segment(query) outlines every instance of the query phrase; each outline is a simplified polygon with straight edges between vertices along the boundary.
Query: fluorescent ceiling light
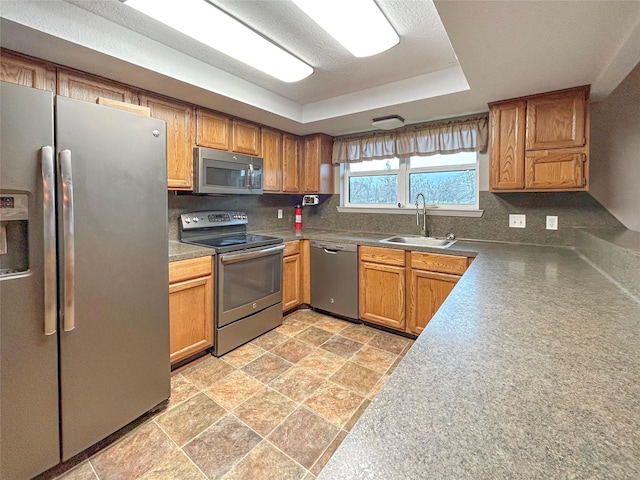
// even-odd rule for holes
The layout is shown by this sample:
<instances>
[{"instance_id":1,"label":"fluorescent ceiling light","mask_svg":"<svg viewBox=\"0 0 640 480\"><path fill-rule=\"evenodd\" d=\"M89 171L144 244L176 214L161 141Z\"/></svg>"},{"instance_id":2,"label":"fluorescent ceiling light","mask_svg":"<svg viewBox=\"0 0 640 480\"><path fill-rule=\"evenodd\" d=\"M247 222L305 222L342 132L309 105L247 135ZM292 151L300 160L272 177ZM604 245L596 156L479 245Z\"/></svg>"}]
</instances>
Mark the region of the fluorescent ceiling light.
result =
<instances>
[{"instance_id":1,"label":"fluorescent ceiling light","mask_svg":"<svg viewBox=\"0 0 640 480\"><path fill-rule=\"evenodd\" d=\"M292 0L299 8L356 57L365 57L374 55L385 51L399 43L399 37L382 12L373 0Z\"/></svg>"},{"instance_id":2,"label":"fluorescent ceiling light","mask_svg":"<svg viewBox=\"0 0 640 480\"><path fill-rule=\"evenodd\" d=\"M216 7L204 0L125 0L125 4L185 34L206 45L284 82L290 83L304 79L313 73L313 68L260 35Z\"/></svg>"}]
</instances>

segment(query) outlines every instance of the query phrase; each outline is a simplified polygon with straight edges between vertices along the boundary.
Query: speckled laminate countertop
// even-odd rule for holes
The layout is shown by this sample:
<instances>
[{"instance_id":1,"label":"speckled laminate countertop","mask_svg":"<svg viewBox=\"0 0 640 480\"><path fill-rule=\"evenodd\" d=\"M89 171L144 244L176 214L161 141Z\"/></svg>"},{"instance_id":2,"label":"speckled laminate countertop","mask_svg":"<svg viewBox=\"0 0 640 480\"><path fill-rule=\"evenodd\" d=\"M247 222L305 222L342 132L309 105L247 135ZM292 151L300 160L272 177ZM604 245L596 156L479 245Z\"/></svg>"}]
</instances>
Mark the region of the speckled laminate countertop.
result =
<instances>
[{"instance_id":1,"label":"speckled laminate countertop","mask_svg":"<svg viewBox=\"0 0 640 480\"><path fill-rule=\"evenodd\" d=\"M318 480L357 479L563 479L567 478L640 479L640 304L585 261L572 248L469 241L462 240L446 250L423 248L417 250L478 256L319 476ZM280 236L286 241L303 238L392 247L378 242L389 235L308 230L260 232ZM171 260L211 254L213 250L189 246L170 248Z\"/></svg>"}]
</instances>

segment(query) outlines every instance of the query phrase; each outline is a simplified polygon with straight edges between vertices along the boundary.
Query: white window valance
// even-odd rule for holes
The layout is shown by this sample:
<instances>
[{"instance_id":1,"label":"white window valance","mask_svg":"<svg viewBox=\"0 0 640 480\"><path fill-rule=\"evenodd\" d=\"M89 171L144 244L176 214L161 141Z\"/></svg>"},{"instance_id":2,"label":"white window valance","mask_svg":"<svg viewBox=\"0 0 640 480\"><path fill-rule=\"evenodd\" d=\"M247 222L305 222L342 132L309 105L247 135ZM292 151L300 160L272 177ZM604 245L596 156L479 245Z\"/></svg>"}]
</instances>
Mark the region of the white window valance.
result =
<instances>
[{"instance_id":1,"label":"white window valance","mask_svg":"<svg viewBox=\"0 0 640 480\"><path fill-rule=\"evenodd\" d=\"M371 132L363 134L339 137L334 138L332 161L334 164L393 158L397 157L424 156L439 154L449 154L467 151L485 151L487 146L488 132L488 121L487 114L476 116L409 126L390 132Z\"/></svg>"}]
</instances>

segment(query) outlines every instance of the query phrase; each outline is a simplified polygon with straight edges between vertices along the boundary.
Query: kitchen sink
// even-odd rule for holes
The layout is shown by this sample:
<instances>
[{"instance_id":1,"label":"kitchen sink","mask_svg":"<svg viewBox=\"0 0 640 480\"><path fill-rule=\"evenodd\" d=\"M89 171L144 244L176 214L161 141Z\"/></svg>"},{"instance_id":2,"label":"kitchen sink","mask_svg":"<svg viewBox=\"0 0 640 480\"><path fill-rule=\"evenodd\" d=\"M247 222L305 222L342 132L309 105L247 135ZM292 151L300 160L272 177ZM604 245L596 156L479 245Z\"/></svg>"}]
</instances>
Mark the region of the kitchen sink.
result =
<instances>
[{"instance_id":1,"label":"kitchen sink","mask_svg":"<svg viewBox=\"0 0 640 480\"><path fill-rule=\"evenodd\" d=\"M405 235L403 236L395 236L381 240L381 242L417 246L439 248L447 248L454 244L457 240L449 240L444 238L428 237L413 235Z\"/></svg>"}]
</instances>

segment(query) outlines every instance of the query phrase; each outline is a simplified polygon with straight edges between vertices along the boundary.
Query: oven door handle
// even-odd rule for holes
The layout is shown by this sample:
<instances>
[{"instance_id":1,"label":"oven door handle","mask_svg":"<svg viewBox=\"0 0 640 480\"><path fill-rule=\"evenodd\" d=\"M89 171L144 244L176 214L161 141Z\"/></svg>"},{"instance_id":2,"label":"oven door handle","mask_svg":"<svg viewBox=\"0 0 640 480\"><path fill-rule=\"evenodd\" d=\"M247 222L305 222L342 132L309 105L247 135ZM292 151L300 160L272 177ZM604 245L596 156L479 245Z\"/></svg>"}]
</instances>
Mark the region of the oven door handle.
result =
<instances>
[{"instance_id":1,"label":"oven door handle","mask_svg":"<svg viewBox=\"0 0 640 480\"><path fill-rule=\"evenodd\" d=\"M220 256L220 261L224 264L230 264L252 259L263 257L279 253L280 251L284 250L285 246L283 245L279 245L277 246L258 250L239 253L228 254L224 254Z\"/></svg>"}]
</instances>

